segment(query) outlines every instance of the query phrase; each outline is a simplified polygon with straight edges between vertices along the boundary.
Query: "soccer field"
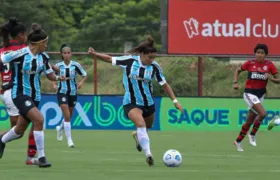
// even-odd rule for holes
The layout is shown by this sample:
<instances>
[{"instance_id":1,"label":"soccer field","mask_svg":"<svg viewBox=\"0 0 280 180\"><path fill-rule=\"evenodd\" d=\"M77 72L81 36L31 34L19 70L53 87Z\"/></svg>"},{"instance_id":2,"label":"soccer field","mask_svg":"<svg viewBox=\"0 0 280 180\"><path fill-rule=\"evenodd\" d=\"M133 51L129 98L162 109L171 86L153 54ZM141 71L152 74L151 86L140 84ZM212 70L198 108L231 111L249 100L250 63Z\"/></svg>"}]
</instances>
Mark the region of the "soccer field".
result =
<instances>
[{"instance_id":1,"label":"soccer field","mask_svg":"<svg viewBox=\"0 0 280 180\"><path fill-rule=\"evenodd\" d=\"M46 153L48 160L52 163L52 167L48 169L40 169L36 166L25 166L27 136L23 139L7 144L4 156L0 161L0 180L30 180L34 179L47 180L85 180L97 179L106 180L110 179L115 180L163 180L178 179L206 180L210 179L221 180L252 179L256 180L271 179L278 179L280 172L280 158L279 154L280 150L279 132L258 132L257 137L258 148L250 146L247 137L243 143L244 152L237 152L233 145L233 141L239 132L221 132L217 133L211 132L149 132L151 139L152 152L155 159L155 167L150 167L146 164L144 154L136 151L134 141L131 136L131 131L73 131L73 139L77 148L71 149L67 147L66 141L60 142L56 141L56 132L48 130L45 134L46 144ZM183 162L179 168L167 168L162 162L162 156L166 150L172 148L179 150L182 154L183 158Z\"/></svg>"}]
</instances>

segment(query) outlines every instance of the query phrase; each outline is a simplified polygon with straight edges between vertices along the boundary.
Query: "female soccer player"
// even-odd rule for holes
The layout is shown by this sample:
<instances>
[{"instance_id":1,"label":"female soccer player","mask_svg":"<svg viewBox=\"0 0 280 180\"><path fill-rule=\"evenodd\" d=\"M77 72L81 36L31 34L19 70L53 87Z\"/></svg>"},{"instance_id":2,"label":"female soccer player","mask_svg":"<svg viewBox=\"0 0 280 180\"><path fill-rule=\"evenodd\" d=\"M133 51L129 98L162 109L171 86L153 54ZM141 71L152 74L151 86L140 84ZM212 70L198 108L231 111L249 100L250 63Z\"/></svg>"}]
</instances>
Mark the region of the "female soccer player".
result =
<instances>
[{"instance_id":1,"label":"female soccer player","mask_svg":"<svg viewBox=\"0 0 280 180\"><path fill-rule=\"evenodd\" d=\"M0 158L2 157L5 149L5 144L13 140L20 138L23 134L27 128L30 122L32 122L34 126L34 136L38 153L38 167L50 167L51 165L47 160L45 156L44 147L43 117L38 108L39 103L41 98L40 83L40 75L43 71L51 81L55 81L60 80L64 80L64 77L60 77L55 75L49 63L49 59L48 55L44 52L47 46L48 37L45 31L41 29L40 24L32 24L31 30L28 36L29 46L25 48L3 55L1 55L1 59L2 63L8 63L13 62L13 85L11 94L14 103L18 109L20 116L18 120L16 125L12 128L5 134L0 136Z\"/></svg>"},{"instance_id":2,"label":"female soccer player","mask_svg":"<svg viewBox=\"0 0 280 180\"><path fill-rule=\"evenodd\" d=\"M172 89L166 81L161 68L158 63L154 61L155 56L157 51L154 45L154 41L151 36L147 40L128 52L134 55L118 57L112 57L108 55L104 54L97 53L93 48L89 48L89 53L113 65L117 65L123 68L123 85L125 89L125 93L123 101L123 105L124 111L126 116L133 121L137 129L135 137L137 141L137 148L139 151L144 150L146 157L146 161L151 167L154 163L154 162L150 148L150 141L149 137L147 133L147 129L151 128L153 124L154 120L155 112L155 107L152 94L152 79L156 79L157 82L161 85L172 100L176 108L183 112L182 105L178 101L175 96Z\"/></svg>"},{"instance_id":3,"label":"female soccer player","mask_svg":"<svg viewBox=\"0 0 280 180\"><path fill-rule=\"evenodd\" d=\"M243 150L241 143L253 123L254 123L253 127L249 135L249 141L252 146L257 146L256 142L256 138L255 136L262 122L266 115L266 112L262 104L265 96L267 83L268 79L267 74L268 73L272 74L276 79L278 76L278 71L272 61L264 60L268 53L268 49L267 45L263 44L257 44L255 48L254 47L254 52L256 56L256 60L250 60L246 61L243 65L236 70L234 74L234 86L233 84L234 89L239 89L238 81L238 77L240 73L244 71L248 71L248 74L246 82L245 89L243 97L248 106L249 112L248 110L248 115L246 121L243 125L239 135L234 142L238 152Z\"/></svg>"},{"instance_id":4,"label":"female soccer player","mask_svg":"<svg viewBox=\"0 0 280 180\"><path fill-rule=\"evenodd\" d=\"M9 52L14 51L26 47L25 43L27 38L27 28L15 18L11 18L8 22L3 25L0 30L0 33L2 37L4 48L0 49L0 53L4 53L5 54ZM1 93L3 96L2 100L5 106L6 106L7 112L10 117L11 128L15 126L19 117L19 113L17 108L14 104L11 95L11 89L13 85L12 76L12 64L8 63L4 64L0 62L0 68L2 83L2 88ZM33 125L29 134L28 143L28 147L26 163L28 165L34 165L38 164L37 158L34 158L37 152L34 138L33 129ZM12 37L12 40L9 38Z\"/></svg>"},{"instance_id":5,"label":"female soccer player","mask_svg":"<svg viewBox=\"0 0 280 180\"><path fill-rule=\"evenodd\" d=\"M61 125L56 127L57 133L57 139L58 141L62 141L63 137L62 135L62 131L64 128L66 137L67 137L68 147L72 148L74 145L71 135L71 124L70 122L74 108L76 104L77 98L77 89L80 89L86 79L87 74L86 72L79 63L72 60L71 59L71 48L65 44L63 44L60 49L60 51L62 55L62 61L56 64L55 66L58 67L60 75L65 77L66 81L58 83L58 88L55 82L54 84L54 88L57 89L57 99L64 116L64 120L62 121ZM76 78L77 74L81 75L82 77L81 81L77 84L76 83Z\"/></svg>"}]
</instances>

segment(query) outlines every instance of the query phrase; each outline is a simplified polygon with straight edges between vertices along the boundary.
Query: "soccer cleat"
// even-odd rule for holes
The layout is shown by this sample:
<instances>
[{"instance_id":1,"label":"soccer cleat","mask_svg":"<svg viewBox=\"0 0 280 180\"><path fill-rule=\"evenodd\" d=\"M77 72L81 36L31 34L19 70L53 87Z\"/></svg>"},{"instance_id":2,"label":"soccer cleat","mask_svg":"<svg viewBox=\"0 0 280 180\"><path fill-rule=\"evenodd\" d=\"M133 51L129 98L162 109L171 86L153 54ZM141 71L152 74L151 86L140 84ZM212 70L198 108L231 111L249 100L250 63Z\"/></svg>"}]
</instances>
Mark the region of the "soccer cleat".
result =
<instances>
[{"instance_id":1,"label":"soccer cleat","mask_svg":"<svg viewBox=\"0 0 280 180\"><path fill-rule=\"evenodd\" d=\"M276 119L280 119L279 118L276 114L276 116L274 116L272 120L268 123L268 127L267 128L268 130L272 130L272 128L276 126L275 121Z\"/></svg>"},{"instance_id":2,"label":"soccer cleat","mask_svg":"<svg viewBox=\"0 0 280 180\"><path fill-rule=\"evenodd\" d=\"M142 148L138 141L137 134L137 133L135 130L132 134L133 137L136 143L136 148L140 153L142 150Z\"/></svg>"},{"instance_id":3,"label":"soccer cleat","mask_svg":"<svg viewBox=\"0 0 280 180\"><path fill-rule=\"evenodd\" d=\"M27 157L26 161L26 165L38 165L39 164L38 159L38 158Z\"/></svg>"},{"instance_id":4,"label":"soccer cleat","mask_svg":"<svg viewBox=\"0 0 280 180\"><path fill-rule=\"evenodd\" d=\"M242 147L241 142L234 141L234 145L236 146L237 150L237 151L242 152L244 151Z\"/></svg>"},{"instance_id":5,"label":"soccer cleat","mask_svg":"<svg viewBox=\"0 0 280 180\"><path fill-rule=\"evenodd\" d=\"M63 139L62 130L60 130L60 126L56 126L57 135L57 139L58 141L62 141Z\"/></svg>"},{"instance_id":6,"label":"soccer cleat","mask_svg":"<svg viewBox=\"0 0 280 180\"><path fill-rule=\"evenodd\" d=\"M146 160L146 162L147 162L149 166L153 166L154 165L154 161L152 157L153 156L148 156Z\"/></svg>"},{"instance_id":7,"label":"soccer cleat","mask_svg":"<svg viewBox=\"0 0 280 180\"><path fill-rule=\"evenodd\" d=\"M2 142L2 139L3 135L4 134L0 135L0 157L1 159L4 153L5 145L6 144Z\"/></svg>"},{"instance_id":8,"label":"soccer cleat","mask_svg":"<svg viewBox=\"0 0 280 180\"><path fill-rule=\"evenodd\" d=\"M70 140L72 139L68 140L68 147L70 148L74 148L75 146L72 140Z\"/></svg>"},{"instance_id":9,"label":"soccer cleat","mask_svg":"<svg viewBox=\"0 0 280 180\"><path fill-rule=\"evenodd\" d=\"M248 136L250 144L255 147L257 146L256 142L256 138L255 135L251 135L249 134Z\"/></svg>"},{"instance_id":10,"label":"soccer cleat","mask_svg":"<svg viewBox=\"0 0 280 180\"><path fill-rule=\"evenodd\" d=\"M47 160L45 157L41 157L40 159L39 157L38 164L39 168L46 168L51 167L51 165Z\"/></svg>"}]
</instances>

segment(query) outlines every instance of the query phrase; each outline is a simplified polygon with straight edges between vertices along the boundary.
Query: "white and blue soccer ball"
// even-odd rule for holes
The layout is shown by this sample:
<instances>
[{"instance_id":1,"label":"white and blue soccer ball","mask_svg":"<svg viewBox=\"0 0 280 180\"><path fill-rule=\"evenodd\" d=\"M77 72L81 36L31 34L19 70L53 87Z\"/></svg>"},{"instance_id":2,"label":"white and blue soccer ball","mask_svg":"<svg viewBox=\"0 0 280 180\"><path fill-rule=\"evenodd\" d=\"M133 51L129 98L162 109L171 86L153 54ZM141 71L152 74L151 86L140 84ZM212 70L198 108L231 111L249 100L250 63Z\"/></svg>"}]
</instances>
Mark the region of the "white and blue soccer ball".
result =
<instances>
[{"instance_id":1,"label":"white and blue soccer ball","mask_svg":"<svg viewBox=\"0 0 280 180\"><path fill-rule=\"evenodd\" d=\"M171 150L166 151L164 155L163 156L163 160L164 164L168 167L178 167L182 162L182 157L179 151L173 149L169 149Z\"/></svg>"}]
</instances>

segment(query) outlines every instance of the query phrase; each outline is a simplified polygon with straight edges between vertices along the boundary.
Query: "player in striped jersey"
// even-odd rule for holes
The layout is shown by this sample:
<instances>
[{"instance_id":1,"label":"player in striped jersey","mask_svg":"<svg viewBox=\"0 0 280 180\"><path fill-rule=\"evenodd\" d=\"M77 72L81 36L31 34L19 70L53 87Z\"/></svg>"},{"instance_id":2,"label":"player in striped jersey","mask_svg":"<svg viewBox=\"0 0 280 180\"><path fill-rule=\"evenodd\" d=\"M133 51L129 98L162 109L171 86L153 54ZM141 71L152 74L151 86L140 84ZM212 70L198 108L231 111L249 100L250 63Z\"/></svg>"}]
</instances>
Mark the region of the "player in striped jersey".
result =
<instances>
[{"instance_id":1,"label":"player in striped jersey","mask_svg":"<svg viewBox=\"0 0 280 180\"><path fill-rule=\"evenodd\" d=\"M5 144L11 141L22 137L31 121L34 126L34 136L38 153L38 167L50 167L51 165L47 160L45 156L44 145L44 138L43 125L44 119L38 108L38 105L41 99L40 82L40 76L43 71L51 81L62 80L66 79L63 77L56 76L51 67L49 63L49 58L47 54L42 52L46 50L48 38L47 34L41 28L40 24L32 24L31 30L28 36L29 46L25 48L3 55L1 55L1 61L4 63L8 63L13 62L13 71L12 75L13 79L12 98L14 103L18 109L20 115L16 125L12 128L5 134L0 136L0 158L2 158L5 148Z\"/></svg>"},{"instance_id":2,"label":"player in striped jersey","mask_svg":"<svg viewBox=\"0 0 280 180\"><path fill-rule=\"evenodd\" d=\"M27 28L15 18L11 18L10 20L1 27L1 34L4 44L4 48L0 49L0 53L7 53L26 47L25 43L27 38ZM15 126L19 117L19 113L17 108L14 104L11 95L11 89L13 85L12 78L12 64L8 63L4 64L0 63L1 78L2 82L2 87L1 94L3 95L2 99L5 106L6 106L7 112L10 117L11 127ZM33 125L29 132L28 143L28 147L26 163L28 165L34 165L38 164L38 160L35 157L37 151L33 133ZM9 37L13 37L11 41Z\"/></svg>"},{"instance_id":3,"label":"player in striped jersey","mask_svg":"<svg viewBox=\"0 0 280 180\"><path fill-rule=\"evenodd\" d=\"M144 150L146 157L146 161L151 167L154 163L154 162L150 148L150 141L149 137L147 133L147 129L151 128L153 124L154 120L155 112L155 107L153 99L152 84L152 80L154 79L161 85L172 100L176 108L183 112L182 105L178 101L175 96L172 89L166 81L161 68L158 63L154 61L155 56L157 51L154 45L154 40L150 36L146 41L142 43L137 47L128 52L134 55L118 57L112 57L108 55L104 54L97 53L93 48L89 48L89 53L101 59L106 62L111 63L115 66L120 66L123 70L123 84L125 91L123 102L123 106L124 110L126 116L133 121L137 129L136 133L133 133L133 137L135 138L138 151Z\"/></svg>"},{"instance_id":4,"label":"player in striped jersey","mask_svg":"<svg viewBox=\"0 0 280 180\"><path fill-rule=\"evenodd\" d=\"M70 122L74 108L76 104L77 98L77 89L80 89L86 79L87 73L79 63L72 60L71 59L71 48L65 44L63 44L60 49L60 50L62 57L62 61L56 64L55 66L58 67L60 75L65 77L66 81L58 83L58 87L55 82L54 84L54 88L57 89L57 99L64 116L64 120L62 121L61 125L56 127L57 133L57 140L61 142L63 138L62 133L63 128L67 139L68 147L72 148L74 145L71 135L71 124ZM82 77L81 81L77 84L76 80L77 74L81 75Z\"/></svg>"}]
</instances>

